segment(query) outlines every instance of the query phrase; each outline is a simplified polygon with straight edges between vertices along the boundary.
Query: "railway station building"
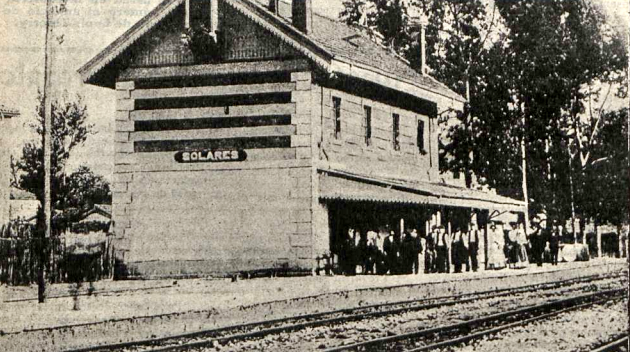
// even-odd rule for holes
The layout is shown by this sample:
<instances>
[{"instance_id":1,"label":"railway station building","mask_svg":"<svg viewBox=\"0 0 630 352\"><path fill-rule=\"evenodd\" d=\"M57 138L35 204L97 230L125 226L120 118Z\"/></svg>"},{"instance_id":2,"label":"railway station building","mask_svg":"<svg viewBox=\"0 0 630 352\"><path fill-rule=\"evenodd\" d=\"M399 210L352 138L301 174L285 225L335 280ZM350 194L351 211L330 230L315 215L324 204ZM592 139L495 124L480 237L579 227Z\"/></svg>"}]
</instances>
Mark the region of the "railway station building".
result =
<instances>
[{"instance_id":1,"label":"railway station building","mask_svg":"<svg viewBox=\"0 0 630 352\"><path fill-rule=\"evenodd\" d=\"M368 230L415 228L424 234L432 223L466 224L473 219L483 228L494 213L522 213L525 208L521 201L441 182L438 164L438 114L448 110L462 110L464 99L421 70L417 73L408 63L355 29L313 12L311 0L295 0L291 3L273 0L165 0L79 70L85 83L117 90L114 175L112 216L117 255L124 264L126 277L158 277L214 275L251 271L278 270L309 273L318 266L317 258L334 251L339 237L350 227Z\"/></svg>"}]
</instances>

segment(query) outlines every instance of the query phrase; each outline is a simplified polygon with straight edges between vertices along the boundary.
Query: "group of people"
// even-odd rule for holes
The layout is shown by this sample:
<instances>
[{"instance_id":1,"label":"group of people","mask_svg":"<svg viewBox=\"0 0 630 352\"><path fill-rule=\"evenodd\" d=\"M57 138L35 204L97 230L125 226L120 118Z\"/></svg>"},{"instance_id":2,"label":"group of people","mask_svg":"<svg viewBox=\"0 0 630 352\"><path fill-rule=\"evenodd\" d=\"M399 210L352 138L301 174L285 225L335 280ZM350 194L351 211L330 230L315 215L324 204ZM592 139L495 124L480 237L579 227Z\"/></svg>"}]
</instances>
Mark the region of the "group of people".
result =
<instances>
[{"instance_id":1,"label":"group of people","mask_svg":"<svg viewBox=\"0 0 630 352\"><path fill-rule=\"evenodd\" d=\"M563 227L559 225L554 225L550 230L546 227L544 222L532 224L532 231L527 236L522 223L510 222L511 230L507 231L506 241L501 251L498 242L490 243L491 248L488 260L488 269L499 269L504 268L507 264L510 268L517 269L524 268L528 266L530 262L542 266L544 261L548 261L553 265L557 265L561 239L563 231ZM496 224L492 223L489 230L491 238L496 238L503 233L497 234L498 232Z\"/></svg>"},{"instance_id":2,"label":"group of people","mask_svg":"<svg viewBox=\"0 0 630 352\"><path fill-rule=\"evenodd\" d=\"M454 265L454 273L461 273L464 264L467 272L471 270L478 271L478 256L480 233L474 223L469 231L462 231L460 227L455 227L454 232L450 235L442 225L433 226L431 233L426 236L425 241L426 245L425 258L425 273L449 273L451 265L451 258ZM449 257L449 248L451 254Z\"/></svg>"},{"instance_id":3,"label":"group of people","mask_svg":"<svg viewBox=\"0 0 630 352\"><path fill-rule=\"evenodd\" d=\"M476 272L479 268L478 258L480 243L484 235L478 228L473 222L467 229L455 226L450 234L443 225L433 226L428 234L420 236L416 229L408 229L401 235L391 230L389 234L369 231L362 235L359 231L349 228L338 249L340 271L346 275L365 274L417 274L422 270L426 273L449 273L453 267L455 273L460 273L464 270ZM557 265L562 226L555 225L550 230L540 223L533 225L534 231L527 236L522 223L511 222L511 229L504 235L504 231L497 229L496 223L489 223L489 238L502 239L501 241L490 241L487 260L487 269L500 269L508 266L515 269L527 267L530 261L541 267L546 257L553 265ZM424 255L424 266L420 266L420 256Z\"/></svg>"},{"instance_id":4,"label":"group of people","mask_svg":"<svg viewBox=\"0 0 630 352\"><path fill-rule=\"evenodd\" d=\"M561 239L563 234L563 227L560 225L554 225L551 229L547 229L545 225L537 224L534 231L530 234L529 239L532 258L533 262L537 263L538 266L542 266L546 256L548 261L557 266Z\"/></svg>"},{"instance_id":5,"label":"group of people","mask_svg":"<svg viewBox=\"0 0 630 352\"><path fill-rule=\"evenodd\" d=\"M400 236L395 231L391 231L386 235L369 230L364 237L353 228L349 228L347 234L341 243L338 253L340 268L344 274L353 275L357 273L374 274L417 274L422 270L426 273L448 273L453 262L456 272L462 272L464 265L467 271L478 271L478 251L481 234L474 224L470 231L465 232L458 228L450 235L443 226L433 226L431 233L421 237L416 229L408 229ZM420 264L420 256L424 252L424 270Z\"/></svg>"},{"instance_id":6,"label":"group of people","mask_svg":"<svg viewBox=\"0 0 630 352\"><path fill-rule=\"evenodd\" d=\"M416 229L405 231L402 237L393 231L386 235L369 230L364 237L360 232L350 228L341 244L339 262L344 274L353 275L357 273L374 274L407 274L418 273L419 267L418 255L423 251L421 240Z\"/></svg>"}]
</instances>

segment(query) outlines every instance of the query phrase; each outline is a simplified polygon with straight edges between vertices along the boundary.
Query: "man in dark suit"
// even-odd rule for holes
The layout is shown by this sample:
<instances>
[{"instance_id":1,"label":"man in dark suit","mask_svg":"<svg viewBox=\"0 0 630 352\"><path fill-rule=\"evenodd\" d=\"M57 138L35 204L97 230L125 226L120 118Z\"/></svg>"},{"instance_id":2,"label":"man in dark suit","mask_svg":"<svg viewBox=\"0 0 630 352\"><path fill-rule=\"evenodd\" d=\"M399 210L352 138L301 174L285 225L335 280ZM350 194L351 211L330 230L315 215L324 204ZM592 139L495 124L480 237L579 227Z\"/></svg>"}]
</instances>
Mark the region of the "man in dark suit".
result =
<instances>
[{"instance_id":1,"label":"man in dark suit","mask_svg":"<svg viewBox=\"0 0 630 352\"><path fill-rule=\"evenodd\" d=\"M459 226L456 226L454 231L452 245L452 254L454 266L454 273L462 273L462 265L464 261L467 256L466 249L464 245L464 235L461 230Z\"/></svg>"},{"instance_id":2,"label":"man in dark suit","mask_svg":"<svg viewBox=\"0 0 630 352\"><path fill-rule=\"evenodd\" d=\"M465 243L467 250L466 271L470 271L469 261L474 273L478 270L478 261L479 239L479 231L476 224L472 223L470 230L466 234Z\"/></svg>"},{"instance_id":3,"label":"man in dark suit","mask_svg":"<svg viewBox=\"0 0 630 352\"><path fill-rule=\"evenodd\" d=\"M413 253L412 257L413 273L418 275L419 271L419 257L423 250L422 245L421 239L416 229L412 229L411 236L413 240Z\"/></svg>"},{"instance_id":4,"label":"man in dark suit","mask_svg":"<svg viewBox=\"0 0 630 352\"><path fill-rule=\"evenodd\" d=\"M385 240L383 248L386 258L387 267L390 273L394 275L398 274L400 270L399 259L400 261L400 252L399 254L400 247L397 239L396 239L394 231L391 231L389 236Z\"/></svg>"},{"instance_id":5,"label":"man in dark suit","mask_svg":"<svg viewBox=\"0 0 630 352\"><path fill-rule=\"evenodd\" d=\"M435 244L437 241L438 235L437 230L437 226L434 225L431 232L426 235L425 244L425 273L433 273L437 271L436 266L436 251Z\"/></svg>"},{"instance_id":6,"label":"man in dark suit","mask_svg":"<svg viewBox=\"0 0 630 352\"><path fill-rule=\"evenodd\" d=\"M401 269L401 273L406 274L411 274L413 271L413 258L415 250L415 246L414 241L409 230L405 230L400 250L401 256L401 262L402 266Z\"/></svg>"},{"instance_id":7,"label":"man in dark suit","mask_svg":"<svg viewBox=\"0 0 630 352\"><path fill-rule=\"evenodd\" d=\"M446 232L444 226L440 225L438 227L438 233L436 246L437 260L437 268L438 272L443 273L450 273L450 260L449 256L450 238L449 234Z\"/></svg>"}]
</instances>

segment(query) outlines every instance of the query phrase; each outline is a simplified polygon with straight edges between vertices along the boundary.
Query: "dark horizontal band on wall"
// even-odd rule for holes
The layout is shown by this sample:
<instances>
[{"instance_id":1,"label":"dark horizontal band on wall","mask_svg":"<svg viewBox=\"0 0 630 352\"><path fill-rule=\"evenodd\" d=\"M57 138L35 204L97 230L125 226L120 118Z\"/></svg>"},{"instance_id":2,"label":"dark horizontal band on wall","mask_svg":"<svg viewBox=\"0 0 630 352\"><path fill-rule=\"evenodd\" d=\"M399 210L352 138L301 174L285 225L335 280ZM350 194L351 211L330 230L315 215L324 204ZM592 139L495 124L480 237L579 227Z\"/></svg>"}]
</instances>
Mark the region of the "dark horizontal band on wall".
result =
<instances>
[{"instance_id":1,"label":"dark horizontal band on wall","mask_svg":"<svg viewBox=\"0 0 630 352\"><path fill-rule=\"evenodd\" d=\"M230 76L197 77L170 79L163 79L141 80L136 83L136 89L176 88L191 87L230 85L257 84L266 83L273 83L290 82L291 78L291 72L275 72L277 73L255 74L242 74Z\"/></svg>"},{"instance_id":2,"label":"dark horizontal band on wall","mask_svg":"<svg viewBox=\"0 0 630 352\"><path fill-rule=\"evenodd\" d=\"M282 82L290 81L290 72L310 71L311 67L307 60L291 60L281 61L277 60L261 61L252 62L233 62L217 64L195 65L179 65L163 67L156 67L130 68L121 73L118 81L135 81L137 89L187 87L230 84Z\"/></svg>"},{"instance_id":3,"label":"dark horizontal band on wall","mask_svg":"<svg viewBox=\"0 0 630 352\"><path fill-rule=\"evenodd\" d=\"M340 79L332 82L323 82L324 86L343 91L351 94L410 111L427 116L431 118L436 118L438 114L436 103L428 100L418 98L410 94L398 91L381 86L374 83L353 78L345 75L344 79Z\"/></svg>"},{"instance_id":4,"label":"dark horizontal band on wall","mask_svg":"<svg viewBox=\"0 0 630 352\"><path fill-rule=\"evenodd\" d=\"M260 137L238 138L215 139L193 140L165 141L140 141L134 143L134 152L161 152L187 150L204 149L253 149L276 148L287 148L291 146L291 136L277 136L273 137Z\"/></svg>"},{"instance_id":5,"label":"dark horizontal band on wall","mask_svg":"<svg viewBox=\"0 0 630 352\"><path fill-rule=\"evenodd\" d=\"M238 105L247 105L270 104L289 103L291 100L291 93L286 92L282 93L276 93L254 94L225 96L211 97L198 97L176 98L146 99L139 99L135 101L135 110L141 110L172 109L183 108L218 107L226 107Z\"/></svg>"},{"instance_id":6,"label":"dark horizontal band on wall","mask_svg":"<svg viewBox=\"0 0 630 352\"><path fill-rule=\"evenodd\" d=\"M149 121L137 121L134 123L135 131L155 131L178 130L201 129L226 128L249 127L254 127L280 125L289 125L291 121L291 115L277 115L275 116L253 116L247 117L239 116L231 117L209 118L180 119Z\"/></svg>"}]
</instances>

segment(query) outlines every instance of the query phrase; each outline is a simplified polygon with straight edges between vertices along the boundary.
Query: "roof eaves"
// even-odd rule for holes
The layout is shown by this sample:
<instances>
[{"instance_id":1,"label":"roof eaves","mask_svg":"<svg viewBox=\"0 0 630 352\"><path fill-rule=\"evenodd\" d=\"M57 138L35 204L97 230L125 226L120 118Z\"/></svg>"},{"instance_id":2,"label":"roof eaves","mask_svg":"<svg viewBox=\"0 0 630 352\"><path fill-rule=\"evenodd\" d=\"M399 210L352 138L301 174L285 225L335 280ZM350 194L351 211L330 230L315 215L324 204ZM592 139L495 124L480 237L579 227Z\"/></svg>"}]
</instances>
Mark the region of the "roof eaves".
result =
<instances>
[{"instance_id":1,"label":"roof eaves","mask_svg":"<svg viewBox=\"0 0 630 352\"><path fill-rule=\"evenodd\" d=\"M469 194L460 196L445 194L432 190L422 189L422 183L415 184L408 182L397 182L370 177L363 176L343 171L331 169L318 168L318 172L328 173L339 176L376 183L387 186L391 186L403 190L418 192L422 194L434 196L440 198L483 201L511 207L524 207L525 202L506 197L484 193L485 192L471 190L467 188L453 187L455 189ZM440 184L429 183L429 186L445 187Z\"/></svg>"},{"instance_id":2,"label":"roof eaves","mask_svg":"<svg viewBox=\"0 0 630 352\"><path fill-rule=\"evenodd\" d=\"M426 94L419 94L422 92L414 91L418 89L425 93L430 93L435 98L441 100L446 100L463 104L466 99L449 90L450 94L435 90L403 78L398 75L392 74L371 66L364 65L347 58L336 56L332 61L332 71L363 79L401 91L413 94L422 98L426 98ZM376 75L381 76L380 80Z\"/></svg>"},{"instance_id":3,"label":"roof eaves","mask_svg":"<svg viewBox=\"0 0 630 352\"><path fill-rule=\"evenodd\" d=\"M20 114L19 110L12 108L5 106L7 105L0 104L0 113L2 116L3 117L12 117L19 116Z\"/></svg>"},{"instance_id":4,"label":"roof eaves","mask_svg":"<svg viewBox=\"0 0 630 352\"><path fill-rule=\"evenodd\" d=\"M104 67L115 59L125 50L129 47L152 28L160 21L169 14L183 2L183 0L165 0L134 25L89 61L81 67L78 71L84 83L89 83L90 79L94 76Z\"/></svg>"}]
</instances>

